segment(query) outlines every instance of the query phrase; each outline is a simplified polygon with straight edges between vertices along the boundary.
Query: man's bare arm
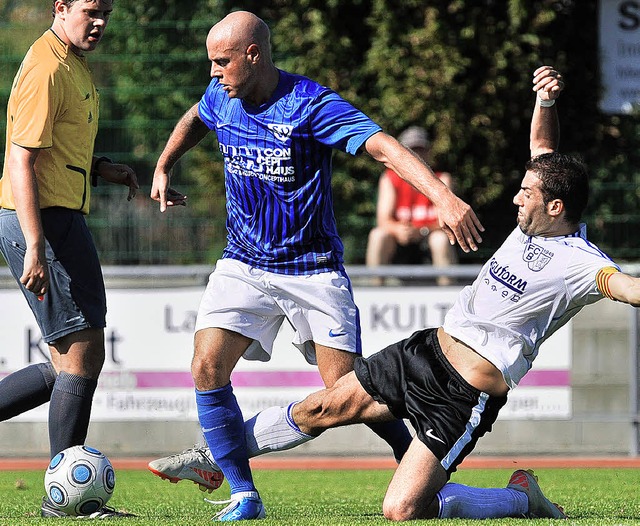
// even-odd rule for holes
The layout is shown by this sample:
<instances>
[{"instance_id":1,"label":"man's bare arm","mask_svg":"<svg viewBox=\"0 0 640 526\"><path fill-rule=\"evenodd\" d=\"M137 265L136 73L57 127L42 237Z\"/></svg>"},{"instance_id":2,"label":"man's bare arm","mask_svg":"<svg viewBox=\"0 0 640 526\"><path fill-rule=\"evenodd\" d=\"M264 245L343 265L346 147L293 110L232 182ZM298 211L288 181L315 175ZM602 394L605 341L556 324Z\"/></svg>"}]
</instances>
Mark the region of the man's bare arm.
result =
<instances>
[{"instance_id":1,"label":"man's bare arm","mask_svg":"<svg viewBox=\"0 0 640 526\"><path fill-rule=\"evenodd\" d=\"M150 197L160 203L160 209L163 213L169 206L186 205L186 196L169 186L171 170L177 161L187 152L196 145L209 133L209 129L200 118L198 112L198 104L194 104L183 116L176 125L168 140L166 145L158 160L155 170Z\"/></svg>"}]
</instances>

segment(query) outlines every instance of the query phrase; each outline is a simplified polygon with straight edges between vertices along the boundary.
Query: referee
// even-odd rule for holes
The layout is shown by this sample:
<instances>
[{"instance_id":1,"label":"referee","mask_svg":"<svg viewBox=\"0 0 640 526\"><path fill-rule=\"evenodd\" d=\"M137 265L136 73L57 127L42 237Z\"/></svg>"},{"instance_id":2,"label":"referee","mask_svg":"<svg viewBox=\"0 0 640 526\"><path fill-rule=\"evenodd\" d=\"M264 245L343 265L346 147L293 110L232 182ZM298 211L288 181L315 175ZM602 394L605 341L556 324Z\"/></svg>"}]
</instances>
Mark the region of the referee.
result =
<instances>
[{"instance_id":1,"label":"referee","mask_svg":"<svg viewBox=\"0 0 640 526\"><path fill-rule=\"evenodd\" d=\"M6 420L49 401L49 434L51 457L71 446L83 444L86 438L94 393L105 358L104 337L106 302L104 282L96 250L84 216L89 213L92 177L127 186L129 199L134 198L138 185L136 175L130 167L92 156L98 127L99 109L98 95L85 56L97 47L105 31L112 9L112 0L58 0L53 3L53 24L29 49L14 80L8 104L6 154L0 186L0 249L34 315L51 355L51 362L33 364L8 376L0 382L0 420ZM40 509L43 517L59 517L64 515L45 498ZM127 515L105 507L96 512L102 517Z\"/></svg>"}]
</instances>

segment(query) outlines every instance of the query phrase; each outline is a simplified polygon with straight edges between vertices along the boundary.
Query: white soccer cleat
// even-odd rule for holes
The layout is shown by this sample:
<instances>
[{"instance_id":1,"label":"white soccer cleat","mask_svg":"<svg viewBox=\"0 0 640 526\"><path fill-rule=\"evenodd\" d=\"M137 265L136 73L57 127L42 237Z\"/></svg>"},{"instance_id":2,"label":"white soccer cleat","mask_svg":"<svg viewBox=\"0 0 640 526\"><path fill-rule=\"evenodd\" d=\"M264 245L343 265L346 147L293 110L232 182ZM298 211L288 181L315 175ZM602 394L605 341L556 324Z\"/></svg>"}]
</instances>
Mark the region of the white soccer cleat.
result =
<instances>
[{"instance_id":1,"label":"white soccer cleat","mask_svg":"<svg viewBox=\"0 0 640 526\"><path fill-rule=\"evenodd\" d=\"M529 505L528 513L526 515L527 518L547 518L566 519L567 517L561 507L553 503L546 498L538 484L537 479L532 470L516 470L512 475L506 487L527 494Z\"/></svg>"},{"instance_id":2,"label":"white soccer cleat","mask_svg":"<svg viewBox=\"0 0 640 526\"><path fill-rule=\"evenodd\" d=\"M224 480L224 475L212 459L211 454L207 446L198 446L196 445L177 454L154 460L148 464L148 469L153 473L163 479L168 480L173 483L177 483L183 480L190 480L199 485L201 490L211 492L220 487Z\"/></svg>"}]
</instances>

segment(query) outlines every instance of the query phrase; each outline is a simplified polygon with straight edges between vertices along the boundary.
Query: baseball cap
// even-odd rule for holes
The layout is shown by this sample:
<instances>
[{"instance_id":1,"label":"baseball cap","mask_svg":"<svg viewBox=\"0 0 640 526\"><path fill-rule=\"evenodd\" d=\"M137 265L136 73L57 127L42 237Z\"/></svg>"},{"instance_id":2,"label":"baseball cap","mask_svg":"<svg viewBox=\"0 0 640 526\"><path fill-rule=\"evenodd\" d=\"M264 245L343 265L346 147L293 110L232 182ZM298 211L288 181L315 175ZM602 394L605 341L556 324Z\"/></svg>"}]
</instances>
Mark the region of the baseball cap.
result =
<instances>
[{"instance_id":1,"label":"baseball cap","mask_svg":"<svg viewBox=\"0 0 640 526\"><path fill-rule=\"evenodd\" d=\"M430 144L427 132L424 128L417 126L411 126L402 132L398 138L399 142L404 146L408 148L429 148Z\"/></svg>"}]
</instances>

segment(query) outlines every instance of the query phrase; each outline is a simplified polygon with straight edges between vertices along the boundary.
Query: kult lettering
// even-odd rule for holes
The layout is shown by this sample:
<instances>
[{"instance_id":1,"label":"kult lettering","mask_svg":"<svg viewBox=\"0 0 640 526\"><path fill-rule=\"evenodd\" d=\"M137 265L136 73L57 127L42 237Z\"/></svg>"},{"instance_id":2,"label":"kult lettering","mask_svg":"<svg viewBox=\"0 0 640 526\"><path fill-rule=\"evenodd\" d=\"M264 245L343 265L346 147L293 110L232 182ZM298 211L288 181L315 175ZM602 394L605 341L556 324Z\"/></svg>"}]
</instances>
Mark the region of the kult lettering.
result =
<instances>
[{"instance_id":1,"label":"kult lettering","mask_svg":"<svg viewBox=\"0 0 640 526\"><path fill-rule=\"evenodd\" d=\"M430 307L424 304L413 304L409 305L391 304L384 304L380 305L372 305L370 311L370 327L372 331L381 330L387 331L394 330L405 331L422 329L431 326L439 326L444 320L445 315L452 305L448 304L435 304ZM429 323L429 317L438 321Z\"/></svg>"}]
</instances>

